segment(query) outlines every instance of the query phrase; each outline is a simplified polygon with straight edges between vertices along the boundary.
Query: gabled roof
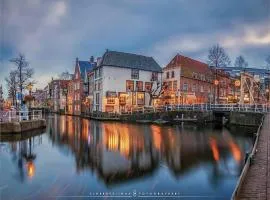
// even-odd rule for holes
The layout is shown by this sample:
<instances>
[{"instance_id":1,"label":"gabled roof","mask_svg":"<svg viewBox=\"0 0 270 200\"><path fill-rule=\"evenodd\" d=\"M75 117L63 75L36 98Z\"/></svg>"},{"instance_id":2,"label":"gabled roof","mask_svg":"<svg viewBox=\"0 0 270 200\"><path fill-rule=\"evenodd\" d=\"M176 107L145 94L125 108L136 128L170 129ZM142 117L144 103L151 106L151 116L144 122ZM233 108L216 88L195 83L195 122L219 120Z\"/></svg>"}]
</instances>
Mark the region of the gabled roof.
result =
<instances>
[{"instance_id":1,"label":"gabled roof","mask_svg":"<svg viewBox=\"0 0 270 200\"><path fill-rule=\"evenodd\" d=\"M156 61L151 57L140 55L128 53L113 51L106 51L102 58L102 60L99 66L112 66L126 68L137 69L147 71L162 72L162 69Z\"/></svg>"},{"instance_id":2,"label":"gabled roof","mask_svg":"<svg viewBox=\"0 0 270 200\"><path fill-rule=\"evenodd\" d=\"M96 65L96 63L91 63L88 61L78 61L79 68L82 79L84 79L86 77L87 73L91 71Z\"/></svg>"},{"instance_id":3,"label":"gabled roof","mask_svg":"<svg viewBox=\"0 0 270 200\"><path fill-rule=\"evenodd\" d=\"M165 69L167 68L182 67L182 69L188 69L194 72L201 73L209 73L210 71L210 69L207 64L182 55L178 54L170 61L170 62L165 68Z\"/></svg>"}]
</instances>

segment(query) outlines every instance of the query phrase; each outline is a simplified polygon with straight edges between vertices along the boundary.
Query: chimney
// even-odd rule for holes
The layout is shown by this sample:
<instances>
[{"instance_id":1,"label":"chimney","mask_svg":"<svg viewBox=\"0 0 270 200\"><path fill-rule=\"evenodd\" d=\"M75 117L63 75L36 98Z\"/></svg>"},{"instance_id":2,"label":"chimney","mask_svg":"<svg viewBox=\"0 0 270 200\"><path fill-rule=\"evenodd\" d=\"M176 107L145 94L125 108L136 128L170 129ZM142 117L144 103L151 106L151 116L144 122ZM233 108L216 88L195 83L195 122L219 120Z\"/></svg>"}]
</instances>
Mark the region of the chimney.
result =
<instances>
[{"instance_id":1,"label":"chimney","mask_svg":"<svg viewBox=\"0 0 270 200\"><path fill-rule=\"evenodd\" d=\"M94 63L94 56L91 56L90 59L90 63Z\"/></svg>"}]
</instances>

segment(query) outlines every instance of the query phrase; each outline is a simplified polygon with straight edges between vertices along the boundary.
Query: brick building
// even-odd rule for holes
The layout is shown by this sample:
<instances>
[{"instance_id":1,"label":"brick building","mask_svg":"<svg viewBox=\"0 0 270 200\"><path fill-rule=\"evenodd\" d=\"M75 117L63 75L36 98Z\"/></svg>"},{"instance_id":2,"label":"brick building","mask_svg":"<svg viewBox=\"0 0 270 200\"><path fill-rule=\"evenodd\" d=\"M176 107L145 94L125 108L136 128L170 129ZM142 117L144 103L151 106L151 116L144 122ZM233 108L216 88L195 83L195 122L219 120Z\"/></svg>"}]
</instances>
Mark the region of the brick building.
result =
<instances>
[{"instance_id":1,"label":"brick building","mask_svg":"<svg viewBox=\"0 0 270 200\"><path fill-rule=\"evenodd\" d=\"M213 75L213 79L217 81L212 81L214 82L213 89L213 93L215 101L218 104L226 104L231 102L229 99L237 94L235 93L238 92L237 88L234 87L235 78L232 78L229 73L224 70L220 68L210 67L211 70Z\"/></svg>"},{"instance_id":2,"label":"brick building","mask_svg":"<svg viewBox=\"0 0 270 200\"><path fill-rule=\"evenodd\" d=\"M77 57L76 59L75 70L73 78L68 88L69 89L68 94L68 113L70 114L79 115L84 112L85 112L86 108L86 98L88 95L89 87L89 83L87 74L91 71L96 64L93 57L91 57L90 61L80 61Z\"/></svg>"},{"instance_id":3,"label":"brick building","mask_svg":"<svg viewBox=\"0 0 270 200\"><path fill-rule=\"evenodd\" d=\"M166 89L162 98L162 102L165 104L181 104L204 103L208 103L213 102L213 97L212 93L213 89L213 84L212 74L210 69L207 64L201 62L181 55L177 54L169 63L163 70L163 81L165 85L167 85Z\"/></svg>"}]
</instances>

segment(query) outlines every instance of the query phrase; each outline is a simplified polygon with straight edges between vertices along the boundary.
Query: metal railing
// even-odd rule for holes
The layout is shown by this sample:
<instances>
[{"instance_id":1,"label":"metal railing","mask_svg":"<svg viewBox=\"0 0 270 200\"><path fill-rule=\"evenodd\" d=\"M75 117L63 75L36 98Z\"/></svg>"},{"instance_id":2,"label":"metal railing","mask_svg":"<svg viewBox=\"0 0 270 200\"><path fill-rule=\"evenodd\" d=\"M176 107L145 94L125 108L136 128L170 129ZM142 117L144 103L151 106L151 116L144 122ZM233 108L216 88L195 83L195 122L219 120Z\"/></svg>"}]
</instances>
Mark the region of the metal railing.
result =
<instances>
[{"instance_id":1,"label":"metal railing","mask_svg":"<svg viewBox=\"0 0 270 200\"><path fill-rule=\"evenodd\" d=\"M42 119L43 117L42 110L23 111L18 111L14 110L15 111L11 111L3 112L5 111L0 112L0 122L18 122L26 120L35 120Z\"/></svg>"},{"instance_id":2,"label":"metal railing","mask_svg":"<svg viewBox=\"0 0 270 200\"><path fill-rule=\"evenodd\" d=\"M193 104L189 105L168 105L159 107L154 110L165 111L178 111L183 110L210 111L210 110L217 111L236 111L255 112L270 112L270 106L266 104L256 104L252 105L244 104L243 105L237 104Z\"/></svg>"}]
</instances>

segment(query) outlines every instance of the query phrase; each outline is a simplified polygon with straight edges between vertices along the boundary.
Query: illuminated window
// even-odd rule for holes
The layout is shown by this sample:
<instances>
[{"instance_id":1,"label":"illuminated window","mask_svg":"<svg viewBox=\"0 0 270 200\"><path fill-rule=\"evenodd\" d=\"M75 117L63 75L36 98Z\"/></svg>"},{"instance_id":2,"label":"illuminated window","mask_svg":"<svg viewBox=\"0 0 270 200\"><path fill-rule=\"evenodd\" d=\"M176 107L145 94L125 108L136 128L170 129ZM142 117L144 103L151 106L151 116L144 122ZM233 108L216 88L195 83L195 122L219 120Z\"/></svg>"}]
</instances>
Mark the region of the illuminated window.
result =
<instances>
[{"instance_id":1,"label":"illuminated window","mask_svg":"<svg viewBox=\"0 0 270 200\"><path fill-rule=\"evenodd\" d=\"M173 83L174 82L170 81L168 83L168 90L171 91L173 90Z\"/></svg>"},{"instance_id":2,"label":"illuminated window","mask_svg":"<svg viewBox=\"0 0 270 200\"><path fill-rule=\"evenodd\" d=\"M132 69L131 72L131 79L139 79L139 70L137 69Z\"/></svg>"},{"instance_id":3,"label":"illuminated window","mask_svg":"<svg viewBox=\"0 0 270 200\"><path fill-rule=\"evenodd\" d=\"M105 112L114 112L114 106L106 106L105 108Z\"/></svg>"},{"instance_id":4,"label":"illuminated window","mask_svg":"<svg viewBox=\"0 0 270 200\"><path fill-rule=\"evenodd\" d=\"M111 97L107 98L107 104L115 104L115 99L116 98Z\"/></svg>"},{"instance_id":5,"label":"illuminated window","mask_svg":"<svg viewBox=\"0 0 270 200\"><path fill-rule=\"evenodd\" d=\"M126 82L126 90L127 92L134 91L134 81L128 80Z\"/></svg>"},{"instance_id":6,"label":"illuminated window","mask_svg":"<svg viewBox=\"0 0 270 200\"><path fill-rule=\"evenodd\" d=\"M143 91L143 81L136 81L136 91Z\"/></svg>"},{"instance_id":7,"label":"illuminated window","mask_svg":"<svg viewBox=\"0 0 270 200\"><path fill-rule=\"evenodd\" d=\"M132 93L132 105L136 105L136 93Z\"/></svg>"},{"instance_id":8,"label":"illuminated window","mask_svg":"<svg viewBox=\"0 0 270 200\"><path fill-rule=\"evenodd\" d=\"M119 99L119 104L121 105L125 105L126 103L126 95L124 94L120 94Z\"/></svg>"},{"instance_id":9,"label":"illuminated window","mask_svg":"<svg viewBox=\"0 0 270 200\"><path fill-rule=\"evenodd\" d=\"M137 95L137 104L140 105L144 105L145 103L145 97L144 93L138 92Z\"/></svg>"},{"instance_id":10,"label":"illuminated window","mask_svg":"<svg viewBox=\"0 0 270 200\"><path fill-rule=\"evenodd\" d=\"M177 91L177 81L173 81L173 90L176 91Z\"/></svg>"}]
</instances>

